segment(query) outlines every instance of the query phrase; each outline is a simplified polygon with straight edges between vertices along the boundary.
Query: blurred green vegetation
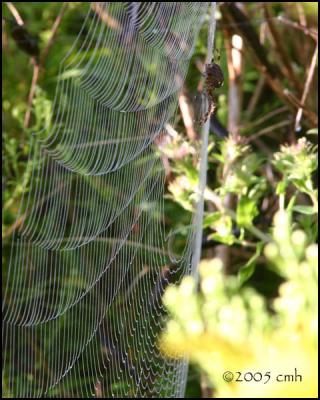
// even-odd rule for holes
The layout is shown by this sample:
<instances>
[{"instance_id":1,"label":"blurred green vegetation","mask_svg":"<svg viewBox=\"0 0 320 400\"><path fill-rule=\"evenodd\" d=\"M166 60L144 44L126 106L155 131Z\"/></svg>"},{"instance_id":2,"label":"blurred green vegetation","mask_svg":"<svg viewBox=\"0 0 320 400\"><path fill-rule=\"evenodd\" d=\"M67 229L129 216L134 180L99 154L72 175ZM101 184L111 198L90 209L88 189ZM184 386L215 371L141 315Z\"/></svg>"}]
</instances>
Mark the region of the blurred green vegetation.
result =
<instances>
[{"instance_id":1,"label":"blurred green vegetation","mask_svg":"<svg viewBox=\"0 0 320 400\"><path fill-rule=\"evenodd\" d=\"M188 353L194 363L190 369L186 397L199 397L208 392L217 396L248 396L247 385L231 385L223 382L221 376L224 370L267 369L269 361L260 350L274 346L275 360L282 360L279 366L285 370L294 364L311 381L316 375L308 374L315 357L316 275L316 257L318 195L316 183L317 165L316 145L317 141L317 64L309 88L307 82L317 42L314 38L317 28L317 3L236 3L248 20L236 23L227 4L218 9L216 47L221 54L220 64L225 76L225 85L215 93L217 105L216 115L211 122L207 187L205 193L205 215L203 229L203 262L200 269L201 280L199 294L194 280L186 278L178 289L169 288L165 295L165 301L172 316L163 343L169 354L173 348ZM34 69L32 58L13 41L10 22L14 18L3 2L2 38L3 44L3 239L4 243L3 260L5 278L11 236L15 229L15 220L24 187L27 192L30 172L27 167L30 135L49 125L60 62L76 38L87 10L82 2L68 3L53 41L41 67L32 103L30 123L25 126L25 117ZM162 149L162 156L168 160L166 208L167 231L180 229L173 246L176 252L182 251L188 231L187 227L196 200L199 139L200 128L198 124L202 82L201 74L206 53L207 27L205 23L197 42L184 89L195 136L188 131L181 107L174 127L175 135ZM52 29L63 3L54 2L14 3L28 31L37 41L41 57L52 35ZM278 392L278 387L265 385L265 396L293 397L295 387L287 384ZM262 50L274 72L269 76L268 65L264 71L259 63ZM315 385L310 383L308 392L298 389L300 398L315 394ZM241 37L241 48L237 54L233 38ZM253 46L252 31L257 35L261 48ZM297 126L296 119L302 101L304 110ZM250 385L250 390L259 391L262 385ZM292 341L295 337L297 341L292 351Z\"/></svg>"},{"instance_id":2,"label":"blurred green vegetation","mask_svg":"<svg viewBox=\"0 0 320 400\"><path fill-rule=\"evenodd\" d=\"M262 398L315 398L318 392L317 377L318 366L317 361L318 347L317 311L318 249L315 243L309 244L310 240L305 232L299 229L292 231L292 223L293 209L290 207L275 214L271 241L265 246L263 255L268 268L274 269L284 280L279 287L277 296L269 300L249 285L242 285L251 276L255 260L251 259L247 266L241 267L238 276L224 274L222 261L217 258L202 261L199 268L200 274L200 293L197 289L197 281L192 276L184 277L179 287L173 286L167 288L164 297L164 302L171 314L171 318L162 337L163 350L171 356L186 355L206 373L210 380L209 388L215 397L228 398L241 398L245 397ZM277 382L277 376L285 374L294 374L294 366L303 379L297 381ZM224 371L231 371L235 378L226 382L223 378ZM241 381L236 382L238 371L241 375Z\"/></svg>"}]
</instances>

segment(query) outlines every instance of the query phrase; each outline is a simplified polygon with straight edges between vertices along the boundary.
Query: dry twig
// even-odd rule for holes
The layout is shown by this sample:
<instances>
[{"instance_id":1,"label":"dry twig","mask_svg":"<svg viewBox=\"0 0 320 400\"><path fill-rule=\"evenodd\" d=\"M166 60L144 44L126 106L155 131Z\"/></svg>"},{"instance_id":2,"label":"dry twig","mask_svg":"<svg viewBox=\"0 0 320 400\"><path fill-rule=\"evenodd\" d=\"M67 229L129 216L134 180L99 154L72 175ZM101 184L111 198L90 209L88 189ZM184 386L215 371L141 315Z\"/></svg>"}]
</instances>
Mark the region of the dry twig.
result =
<instances>
[{"instance_id":1,"label":"dry twig","mask_svg":"<svg viewBox=\"0 0 320 400\"><path fill-rule=\"evenodd\" d=\"M317 62L318 54L318 45L317 44L312 58L312 59L307 76L307 77L300 103L304 106L308 95L310 91L311 85L315 70ZM300 107L296 115L295 125L295 129L296 131L300 129L300 123L302 116L303 112L303 108Z\"/></svg>"},{"instance_id":2,"label":"dry twig","mask_svg":"<svg viewBox=\"0 0 320 400\"><path fill-rule=\"evenodd\" d=\"M27 101L27 107L24 119L24 127L28 128L30 123L32 104L36 89L36 87L39 77L41 67L43 67L44 63L49 51L53 44L57 33L58 28L62 20L62 18L68 6L68 2L64 2L56 19L52 27L51 31L51 35L46 46L43 51L40 57L40 60L34 56L31 57L31 61L33 65L33 74ZM25 26L25 24L17 9L11 2L7 2L6 4L9 10L15 19L18 25Z\"/></svg>"}]
</instances>

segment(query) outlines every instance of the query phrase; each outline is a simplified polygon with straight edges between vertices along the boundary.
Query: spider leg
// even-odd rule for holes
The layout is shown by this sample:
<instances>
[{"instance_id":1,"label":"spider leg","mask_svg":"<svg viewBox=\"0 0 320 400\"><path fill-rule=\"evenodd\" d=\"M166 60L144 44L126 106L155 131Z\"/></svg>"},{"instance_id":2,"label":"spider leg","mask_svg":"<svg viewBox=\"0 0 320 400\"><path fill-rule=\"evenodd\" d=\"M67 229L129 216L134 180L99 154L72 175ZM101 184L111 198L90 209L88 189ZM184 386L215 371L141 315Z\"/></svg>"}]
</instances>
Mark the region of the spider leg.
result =
<instances>
[{"instance_id":1,"label":"spider leg","mask_svg":"<svg viewBox=\"0 0 320 400\"><path fill-rule=\"evenodd\" d=\"M205 124L205 123L210 115L211 113L212 104L212 100L210 96L208 96L208 108L206 113L201 117L200 121L199 121L201 125Z\"/></svg>"},{"instance_id":2,"label":"spider leg","mask_svg":"<svg viewBox=\"0 0 320 400\"><path fill-rule=\"evenodd\" d=\"M210 95L209 98L210 99L209 102L209 115L211 115L215 112L216 106L212 95Z\"/></svg>"},{"instance_id":3,"label":"spider leg","mask_svg":"<svg viewBox=\"0 0 320 400\"><path fill-rule=\"evenodd\" d=\"M204 116L203 118L204 122L202 123L205 123L210 116L215 112L215 108L216 108L214 100L212 93L208 93L208 110Z\"/></svg>"}]
</instances>

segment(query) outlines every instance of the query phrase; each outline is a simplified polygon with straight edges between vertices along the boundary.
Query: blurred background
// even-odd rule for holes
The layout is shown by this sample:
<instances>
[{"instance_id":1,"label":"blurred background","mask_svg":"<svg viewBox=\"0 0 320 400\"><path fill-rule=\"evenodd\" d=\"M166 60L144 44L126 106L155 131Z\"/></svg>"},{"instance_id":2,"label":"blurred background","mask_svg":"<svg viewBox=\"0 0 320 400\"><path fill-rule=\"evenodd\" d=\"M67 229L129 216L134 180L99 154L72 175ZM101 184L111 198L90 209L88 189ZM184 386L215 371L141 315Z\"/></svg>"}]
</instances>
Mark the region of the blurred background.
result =
<instances>
[{"instance_id":1,"label":"blurred background","mask_svg":"<svg viewBox=\"0 0 320 400\"><path fill-rule=\"evenodd\" d=\"M199 283L187 277L178 288L169 287L163 297L170 316L166 332L158 339L167 355L187 352L191 360L185 397L315 397L317 393L317 215L318 211L317 170L318 99L318 7L316 2L236 2L230 3L218 3L214 62L219 63L224 75L224 85L215 91L216 113L210 117L210 137L202 248ZM81 27L87 10L83 3L33 2L2 3L3 127L2 141L3 249L3 274L5 278L12 235L20 227L16 217L24 186L28 187L30 176L27 166L30 134L49 124L60 61L70 48ZM175 124L167 126L167 136L158 142L166 172L166 229L179 232L174 243L174 252L182 251L188 233L187 226L194 208L194 196L197 189L198 152L201 127L199 121L205 109L204 79L202 75L207 48L207 26L206 22L200 32L184 88L179 97L179 108ZM275 378L280 374L295 374L294 366L303 378L302 382L285 381L280 384ZM232 382L222 378L225 371L233 372ZM271 374L270 382L263 384L268 376L268 370Z\"/></svg>"}]
</instances>

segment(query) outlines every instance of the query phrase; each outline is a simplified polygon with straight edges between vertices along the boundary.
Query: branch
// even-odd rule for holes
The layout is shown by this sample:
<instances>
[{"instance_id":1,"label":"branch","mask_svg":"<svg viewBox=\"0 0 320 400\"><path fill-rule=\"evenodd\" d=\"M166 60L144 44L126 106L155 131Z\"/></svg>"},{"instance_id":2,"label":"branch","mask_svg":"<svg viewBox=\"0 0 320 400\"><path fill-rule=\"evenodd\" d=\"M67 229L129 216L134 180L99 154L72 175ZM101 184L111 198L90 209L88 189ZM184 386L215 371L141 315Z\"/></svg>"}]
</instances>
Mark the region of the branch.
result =
<instances>
[{"instance_id":1,"label":"branch","mask_svg":"<svg viewBox=\"0 0 320 400\"><path fill-rule=\"evenodd\" d=\"M27 107L24 119L24 128L28 128L29 126L31 116L31 112L33 99L35 94L36 86L39 76L39 63L35 62L33 62L33 74L27 103Z\"/></svg>"},{"instance_id":2,"label":"branch","mask_svg":"<svg viewBox=\"0 0 320 400\"><path fill-rule=\"evenodd\" d=\"M197 133L194 127L194 113L189 101L186 91L185 87L181 93L180 92L179 99L179 104L182 117L187 134L188 138L192 140L196 140L198 137Z\"/></svg>"},{"instance_id":3,"label":"branch","mask_svg":"<svg viewBox=\"0 0 320 400\"><path fill-rule=\"evenodd\" d=\"M260 76L254 91L249 101L247 108L246 115L246 119L249 120L251 119L254 113L256 107L265 87L266 79L264 75Z\"/></svg>"},{"instance_id":4,"label":"branch","mask_svg":"<svg viewBox=\"0 0 320 400\"><path fill-rule=\"evenodd\" d=\"M271 111L260 118L255 120L254 122L248 123L245 127L244 125L243 130L247 130L246 131L260 125L265 122L279 114L283 113L284 112L288 112L288 110L287 106L282 106L284 107L281 107Z\"/></svg>"},{"instance_id":5,"label":"branch","mask_svg":"<svg viewBox=\"0 0 320 400\"><path fill-rule=\"evenodd\" d=\"M312 58L312 60L309 69L303 92L300 103L304 106L305 103L308 95L310 91L311 85L315 70L317 62L318 54L318 46L317 44ZM303 112L303 108L299 107L296 117L295 124L295 129L296 131L300 129L300 122Z\"/></svg>"},{"instance_id":6,"label":"branch","mask_svg":"<svg viewBox=\"0 0 320 400\"><path fill-rule=\"evenodd\" d=\"M228 130L232 135L237 136L239 132L242 97L242 84L241 80L242 66L242 56L241 52L243 44L242 38L241 36L232 34L229 29L223 29L226 46L228 73Z\"/></svg>"},{"instance_id":7,"label":"branch","mask_svg":"<svg viewBox=\"0 0 320 400\"><path fill-rule=\"evenodd\" d=\"M255 140L259 137L266 134L273 132L277 129L283 127L293 124L291 120L285 120L272 125L268 127L263 129L256 133L245 139L246 144Z\"/></svg>"},{"instance_id":8,"label":"branch","mask_svg":"<svg viewBox=\"0 0 320 400\"><path fill-rule=\"evenodd\" d=\"M291 27L299 30L304 32L307 36L309 36L317 42L318 42L318 32L314 29L310 29L305 26L298 23L290 20L282 16L278 16L278 20L287 25Z\"/></svg>"},{"instance_id":9,"label":"branch","mask_svg":"<svg viewBox=\"0 0 320 400\"><path fill-rule=\"evenodd\" d=\"M40 59L40 63L41 67L43 65L48 54L50 49L52 46L56 37L57 32L60 24L61 24L63 16L66 11L68 7L68 3L64 2L56 19L52 27L51 31L51 35L41 55Z\"/></svg>"},{"instance_id":10,"label":"branch","mask_svg":"<svg viewBox=\"0 0 320 400\"><path fill-rule=\"evenodd\" d=\"M18 11L15 7L11 2L6 2L6 4L9 10L15 19L18 25L23 26L24 24L24 22L20 15Z\"/></svg>"},{"instance_id":11,"label":"branch","mask_svg":"<svg viewBox=\"0 0 320 400\"><path fill-rule=\"evenodd\" d=\"M294 110L300 107L300 101L287 89L283 85L281 81L281 74L276 66L270 63L267 57L265 47L261 45L259 38L246 15L240 10L236 3L223 3L220 7L222 12L227 19L235 24L241 33L248 46L251 50L254 56L254 60L256 67L266 78L268 83L275 93ZM318 119L315 113L302 107L304 113L311 124L313 125L317 124Z\"/></svg>"},{"instance_id":12,"label":"branch","mask_svg":"<svg viewBox=\"0 0 320 400\"><path fill-rule=\"evenodd\" d=\"M57 32L59 26L61 22L63 16L68 6L67 2L63 4L51 30L51 35L49 40L40 57L39 62L36 56L31 58L33 65L33 74L27 102L27 107L24 119L24 128L28 128L30 123L32 104L36 89L36 86L39 78L40 70L43 66L46 58L50 49L54 42ZM25 25L21 18L22 25ZM8 7L12 3L7 3Z\"/></svg>"},{"instance_id":13,"label":"branch","mask_svg":"<svg viewBox=\"0 0 320 400\"><path fill-rule=\"evenodd\" d=\"M300 82L297 78L294 72L286 51L283 45L283 41L278 32L273 21L269 8L271 3L263 3L264 12L268 26L270 32L273 38L275 50L283 64L284 68L282 68L283 73L288 79L288 80L293 82L298 92L301 93L302 89L302 86Z\"/></svg>"}]
</instances>

